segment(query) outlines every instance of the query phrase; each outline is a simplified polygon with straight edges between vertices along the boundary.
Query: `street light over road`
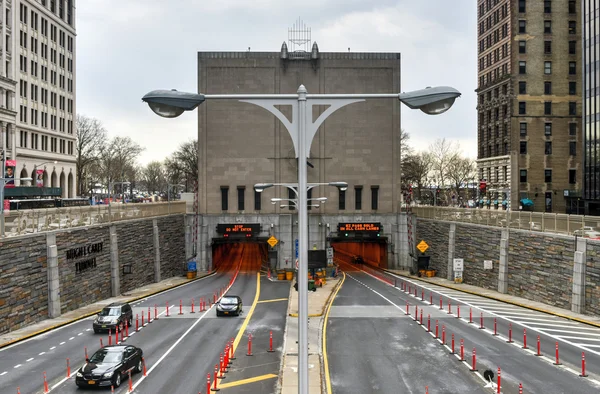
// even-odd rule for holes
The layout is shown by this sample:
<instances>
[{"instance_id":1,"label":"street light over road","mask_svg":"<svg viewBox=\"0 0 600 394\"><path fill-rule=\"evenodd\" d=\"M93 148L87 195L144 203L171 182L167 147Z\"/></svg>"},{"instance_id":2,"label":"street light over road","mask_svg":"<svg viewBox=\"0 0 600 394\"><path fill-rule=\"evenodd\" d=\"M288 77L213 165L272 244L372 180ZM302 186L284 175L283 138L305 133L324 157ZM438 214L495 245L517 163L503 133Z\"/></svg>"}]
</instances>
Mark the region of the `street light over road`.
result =
<instances>
[{"instance_id":1,"label":"street light over road","mask_svg":"<svg viewBox=\"0 0 600 394\"><path fill-rule=\"evenodd\" d=\"M461 94L458 90L448 86L435 87L404 93L360 94L308 94L304 85L300 85L296 94L204 94L181 92L174 90L156 90L148 93L142 98L157 115L170 118L177 117L185 111L193 110L206 100L237 100L259 106L268 111L279 119L290 135L298 163L304 163L308 158L313 139L319 128L328 117L342 107L369 99L396 99L413 109L418 109L427 114L436 115L446 112ZM307 170L306 165L298 165L298 182L296 192L298 199L299 245L299 273L298 277L299 297L298 323L299 327L298 350L298 394L308 394L308 276L308 253ZM292 119L290 120L279 108L292 107ZM324 111L313 118L313 106L321 108L328 107ZM259 184L255 190L261 191L273 184Z\"/></svg>"}]
</instances>

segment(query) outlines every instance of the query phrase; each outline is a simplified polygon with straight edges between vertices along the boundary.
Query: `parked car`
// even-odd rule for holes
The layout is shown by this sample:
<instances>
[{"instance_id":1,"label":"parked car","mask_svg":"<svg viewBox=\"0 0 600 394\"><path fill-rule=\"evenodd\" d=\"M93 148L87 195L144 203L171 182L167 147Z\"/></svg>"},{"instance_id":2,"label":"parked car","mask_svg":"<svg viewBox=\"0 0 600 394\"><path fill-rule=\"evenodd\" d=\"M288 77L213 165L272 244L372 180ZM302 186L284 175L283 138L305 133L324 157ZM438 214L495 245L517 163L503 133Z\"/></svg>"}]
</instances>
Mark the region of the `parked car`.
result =
<instances>
[{"instance_id":1,"label":"parked car","mask_svg":"<svg viewBox=\"0 0 600 394\"><path fill-rule=\"evenodd\" d=\"M76 373L75 383L79 387L110 386L119 387L123 378L128 376L128 372L137 373L142 372L143 364L143 352L141 348L129 345L113 345L111 346L106 346L96 351Z\"/></svg>"},{"instance_id":2,"label":"parked car","mask_svg":"<svg viewBox=\"0 0 600 394\"><path fill-rule=\"evenodd\" d=\"M580 236L585 236L585 233L594 232L596 233L598 231L593 227L589 226L585 226L583 227L578 229L574 231L573 230L573 235Z\"/></svg>"},{"instance_id":3,"label":"parked car","mask_svg":"<svg viewBox=\"0 0 600 394\"><path fill-rule=\"evenodd\" d=\"M241 297L234 295L227 295L223 296L216 306L216 315L219 316L228 315L232 315L239 316L243 311L243 306Z\"/></svg>"},{"instance_id":4,"label":"parked car","mask_svg":"<svg viewBox=\"0 0 600 394\"><path fill-rule=\"evenodd\" d=\"M93 322L93 328L95 333L98 333L102 331L115 330L118 325L120 330L124 328L124 323L131 327L133 311L129 303L116 302L104 307Z\"/></svg>"}]
</instances>

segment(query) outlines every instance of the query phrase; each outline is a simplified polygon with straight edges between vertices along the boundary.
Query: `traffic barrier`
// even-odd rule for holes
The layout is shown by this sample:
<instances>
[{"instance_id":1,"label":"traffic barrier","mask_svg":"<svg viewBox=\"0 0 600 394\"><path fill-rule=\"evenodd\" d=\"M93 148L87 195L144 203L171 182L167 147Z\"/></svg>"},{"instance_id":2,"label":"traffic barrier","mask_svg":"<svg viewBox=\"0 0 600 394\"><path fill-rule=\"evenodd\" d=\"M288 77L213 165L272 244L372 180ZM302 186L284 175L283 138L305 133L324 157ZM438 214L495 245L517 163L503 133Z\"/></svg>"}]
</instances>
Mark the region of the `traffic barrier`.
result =
<instances>
[{"instance_id":1,"label":"traffic barrier","mask_svg":"<svg viewBox=\"0 0 600 394\"><path fill-rule=\"evenodd\" d=\"M559 361L559 344L560 343L556 342L555 347L555 357L556 363L555 361L554 365L561 365L561 363Z\"/></svg>"},{"instance_id":2,"label":"traffic barrier","mask_svg":"<svg viewBox=\"0 0 600 394\"><path fill-rule=\"evenodd\" d=\"M439 328L438 321L439 320L436 320L435 333L435 337L436 339L439 338L438 331L438 326Z\"/></svg>"},{"instance_id":3,"label":"traffic barrier","mask_svg":"<svg viewBox=\"0 0 600 394\"><path fill-rule=\"evenodd\" d=\"M523 394L523 390L522 383L519 383L519 394Z\"/></svg>"},{"instance_id":4,"label":"traffic barrier","mask_svg":"<svg viewBox=\"0 0 600 394\"><path fill-rule=\"evenodd\" d=\"M460 360L458 361L464 361L464 341L462 338L460 341Z\"/></svg>"},{"instance_id":5,"label":"traffic barrier","mask_svg":"<svg viewBox=\"0 0 600 394\"><path fill-rule=\"evenodd\" d=\"M485 329L484 325L484 321L483 312L481 312L480 317L480 325L479 329Z\"/></svg>"},{"instance_id":6,"label":"traffic barrier","mask_svg":"<svg viewBox=\"0 0 600 394\"><path fill-rule=\"evenodd\" d=\"M118 338L119 340L118 332L119 334L119 328L117 324L115 327L115 345L117 345L119 341Z\"/></svg>"},{"instance_id":7,"label":"traffic barrier","mask_svg":"<svg viewBox=\"0 0 600 394\"><path fill-rule=\"evenodd\" d=\"M143 327L145 326L144 319L144 314L142 311L141 316L141 326Z\"/></svg>"},{"instance_id":8,"label":"traffic barrier","mask_svg":"<svg viewBox=\"0 0 600 394\"><path fill-rule=\"evenodd\" d=\"M497 330L497 318L494 318L494 331L493 335L496 336L498 335Z\"/></svg>"},{"instance_id":9,"label":"traffic barrier","mask_svg":"<svg viewBox=\"0 0 600 394\"><path fill-rule=\"evenodd\" d=\"M439 309L442 310L443 310L443 299L441 295L440 298L440 305Z\"/></svg>"},{"instance_id":10,"label":"traffic barrier","mask_svg":"<svg viewBox=\"0 0 600 394\"><path fill-rule=\"evenodd\" d=\"M133 384L131 376L131 370L129 370L128 373L128 378L129 386L128 391L130 394L133 390Z\"/></svg>"},{"instance_id":11,"label":"traffic barrier","mask_svg":"<svg viewBox=\"0 0 600 394\"><path fill-rule=\"evenodd\" d=\"M206 392L207 394L210 393L211 390L210 389L211 384L210 379L210 374L211 373L207 374L207 384L206 388L207 386Z\"/></svg>"},{"instance_id":12,"label":"traffic barrier","mask_svg":"<svg viewBox=\"0 0 600 394\"><path fill-rule=\"evenodd\" d=\"M418 324L418 307L419 306L415 305L415 322L416 320Z\"/></svg>"},{"instance_id":13,"label":"traffic barrier","mask_svg":"<svg viewBox=\"0 0 600 394\"><path fill-rule=\"evenodd\" d=\"M408 293L410 294L412 290L411 287L410 283L408 287Z\"/></svg>"},{"instance_id":14,"label":"traffic barrier","mask_svg":"<svg viewBox=\"0 0 600 394\"><path fill-rule=\"evenodd\" d=\"M70 361L68 357L66 360L67 370L66 378L70 378L71 373L70 372Z\"/></svg>"},{"instance_id":15,"label":"traffic barrier","mask_svg":"<svg viewBox=\"0 0 600 394\"><path fill-rule=\"evenodd\" d=\"M85 359L86 359L88 358L87 347L84 347L84 351Z\"/></svg>"},{"instance_id":16,"label":"traffic barrier","mask_svg":"<svg viewBox=\"0 0 600 394\"><path fill-rule=\"evenodd\" d=\"M523 339L524 343L522 348L524 349L528 349L527 344L527 339L526 328L524 328L523 331Z\"/></svg>"},{"instance_id":17,"label":"traffic barrier","mask_svg":"<svg viewBox=\"0 0 600 394\"><path fill-rule=\"evenodd\" d=\"M420 320L419 324L422 325L423 325L423 309L421 309L420 314Z\"/></svg>"},{"instance_id":18,"label":"traffic barrier","mask_svg":"<svg viewBox=\"0 0 600 394\"><path fill-rule=\"evenodd\" d=\"M152 322L151 317L151 309L152 308L148 307L147 315L147 319L148 323L151 323Z\"/></svg>"},{"instance_id":19,"label":"traffic barrier","mask_svg":"<svg viewBox=\"0 0 600 394\"><path fill-rule=\"evenodd\" d=\"M46 376L46 372L44 370L43 375L44 392L44 393L48 393L49 391L48 383L47 380Z\"/></svg>"},{"instance_id":20,"label":"traffic barrier","mask_svg":"<svg viewBox=\"0 0 600 394\"><path fill-rule=\"evenodd\" d=\"M231 338L230 343L230 360L234 360L236 359L234 355L234 338Z\"/></svg>"},{"instance_id":21,"label":"traffic barrier","mask_svg":"<svg viewBox=\"0 0 600 394\"><path fill-rule=\"evenodd\" d=\"M112 344L112 336L111 329L109 329L108 340L108 345L111 346Z\"/></svg>"},{"instance_id":22,"label":"traffic barrier","mask_svg":"<svg viewBox=\"0 0 600 394\"><path fill-rule=\"evenodd\" d=\"M157 308L157 304L155 304L154 307L154 320L157 320L158 318Z\"/></svg>"},{"instance_id":23,"label":"traffic barrier","mask_svg":"<svg viewBox=\"0 0 600 394\"><path fill-rule=\"evenodd\" d=\"M406 315L409 315L410 311L409 313L409 304L407 301L406 306Z\"/></svg>"},{"instance_id":24,"label":"traffic barrier","mask_svg":"<svg viewBox=\"0 0 600 394\"><path fill-rule=\"evenodd\" d=\"M509 325L508 338L507 343L513 343L512 338L512 323L509 323Z\"/></svg>"},{"instance_id":25,"label":"traffic barrier","mask_svg":"<svg viewBox=\"0 0 600 394\"><path fill-rule=\"evenodd\" d=\"M17 387L17 394L20 394L20 387Z\"/></svg>"},{"instance_id":26,"label":"traffic barrier","mask_svg":"<svg viewBox=\"0 0 600 394\"><path fill-rule=\"evenodd\" d=\"M182 301L180 298L180 303L179 308L180 306L179 310L180 309L179 315L183 315L182 308Z\"/></svg>"},{"instance_id":27,"label":"traffic barrier","mask_svg":"<svg viewBox=\"0 0 600 394\"><path fill-rule=\"evenodd\" d=\"M414 293L415 299L417 296L417 288L415 285Z\"/></svg>"},{"instance_id":28,"label":"traffic barrier","mask_svg":"<svg viewBox=\"0 0 600 394\"><path fill-rule=\"evenodd\" d=\"M224 374L225 370L224 363L223 353L220 353L220 373L219 377L220 379L224 379L225 378Z\"/></svg>"},{"instance_id":29,"label":"traffic barrier","mask_svg":"<svg viewBox=\"0 0 600 394\"><path fill-rule=\"evenodd\" d=\"M194 298L192 298L191 301L191 312L189 313L195 313L194 308Z\"/></svg>"},{"instance_id":30,"label":"traffic barrier","mask_svg":"<svg viewBox=\"0 0 600 394\"><path fill-rule=\"evenodd\" d=\"M430 294L430 305L433 305L433 296L431 291Z\"/></svg>"},{"instance_id":31,"label":"traffic barrier","mask_svg":"<svg viewBox=\"0 0 600 394\"><path fill-rule=\"evenodd\" d=\"M454 333L452 333L451 340L451 353L449 354L455 354L455 342Z\"/></svg>"},{"instance_id":32,"label":"traffic barrier","mask_svg":"<svg viewBox=\"0 0 600 394\"><path fill-rule=\"evenodd\" d=\"M582 351L581 369L581 374L578 376L583 377L587 377L585 365L585 353L583 352Z\"/></svg>"},{"instance_id":33,"label":"traffic barrier","mask_svg":"<svg viewBox=\"0 0 600 394\"><path fill-rule=\"evenodd\" d=\"M166 317L169 317L169 309L168 300L166 303Z\"/></svg>"},{"instance_id":34,"label":"traffic barrier","mask_svg":"<svg viewBox=\"0 0 600 394\"><path fill-rule=\"evenodd\" d=\"M214 384L212 389L210 390L215 392L221 390L217 388L218 372L218 364L215 365L214 376Z\"/></svg>"},{"instance_id":35,"label":"traffic barrier","mask_svg":"<svg viewBox=\"0 0 600 394\"><path fill-rule=\"evenodd\" d=\"M136 314L136 325L135 332L138 332L139 330L139 316L140 315Z\"/></svg>"},{"instance_id":36,"label":"traffic barrier","mask_svg":"<svg viewBox=\"0 0 600 394\"><path fill-rule=\"evenodd\" d=\"M142 356L143 372L143 376L147 376L147 372L145 359Z\"/></svg>"},{"instance_id":37,"label":"traffic barrier","mask_svg":"<svg viewBox=\"0 0 600 394\"><path fill-rule=\"evenodd\" d=\"M125 324L125 337L129 337L128 328L129 328L129 324L127 321Z\"/></svg>"},{"instance_id":38,"label":"traffic barrier","mask_svg":"<svg viewBox=\"0 0 600 394\"><path fill-rule=\"evenodd\" d=\"M121 342L124 342L124 330L121 328L120 332L121 336ZM125 325L126 327L126 324Z\"/></svg>"},{"instance_id":39,"label":"traffic barrier","mask_svg":"<svg viewBox=\"0 0 600 394\"><path fill-rule=\"evenodd\" d=\"M425 394L428 394L428 386L425 387L426 390Z\"/></svg>"},{"instance_id":40,"label":"traffic barrier","mask_svg":"<svg viewBox=\"0 0 600 394\"><path fill-rule=\"evenodd\" d=\"M249 334L248 337L248 347L247 356L252 356L252 334Z\"/></svg>"},{"instance_id":41,"label":"traffic barrier","mask_svg":"<svg viewBox=\"0 0 600 394\"><path fill-rule=\"evenodd\" d=\"M448 314L452 314L451 306L451 302L449 299L448 304Z\"/></svg>"},{"instance_id":42,"label":"traffic barrier","mask_svg":"<svg viewBox=\"0 0 600 394\"><path fill-rule=\"evenodd\" d=\"M111 394L114 394L114 387L115 386L111 385Z\"/></svg>"},{"instance_id":43,"label":"traffic barrier","mask_svg":"<svg viewBox=\"0 0 600 394\"><path fill-rule=\"evenodd\" d=\"M227 373L229 368L229 363L228 356L229 352L228 345L226 345L226 346L223 353L223 368L225 373Z\"/></svg>"},{"instance_id":44,"label":"traffic barrier","mask_svg":"<svg viewBox=\"0 0 600 394\"><path fill-rule=\"evenodd\" d=\"M472 309L470 306L469 318L469 322L470 324L473 323L472 314Z\"/></svg>"},{"instance_id":45,"label":"traffic barrier","mask_svg":"<svg viewBox=\"0 0 600 394\"><path fill-rule=\"evenodd\" d=\"M457 316L456 316L459 320L460 318L460 305L457 305Z\"/></svg>"},{"instance_id":46,"label":"traffic barrier","mask_svg":"<svg viewBox=\"0 0 600 394\"><path fill-rule=\"evenodd\" d=\"M427 332L431 332L430 327L430 316L428 313L427 324Z\"/></svg>"},{"instance_id":47,"label":"traffic barrier","mask_svg":"<svg viewBox=\"0 0 600 394\"><path fill-rule=\"evenodd\" d=\"M541 351L540 337L538 334L537 339L537 354L536 352L535 356L542 356Z\"/></svg>"},{"instance_id":48,"label":"traffic barrier","mask_svg":"<svg viewBox=\"0 0 600 394\"><path fill-rule=\"evenodd\" d=\"M213 293L213 304L216 304L216 300L217 298L216 293Z\"/></svg>"},{"instance_id":49,"label":"traffic barrier","mask_svg":"<svg viewBox=\"0 0 600 394\"><path fill-rule=\"evenodd\" d=\"M273 347L273 338L272 331L270 331L269 338L269 348L268 352L274 352Z\"/></svg>"},{"instance_id":50,"label":"traffic barrier","mask_svg":"<svg viewBox=\"0 0 600 394\"><path fill-rule=\"evenodd\" d=\"M476 372L477 371L476 366L476 350L474 346L472 356L472 366L471 370L472 372Z\"/></svg>"},{"instance_id":51,"label":"traffic barrier","mask_svg":"<svg viewBox=\"0 0 600 394\"><path fill-rule=\"evenodd\" d=\"M497 376L497 394L500 394L501 392L501 369L502 368L498 367Z\"/></svg>"},{"instance_id":52,"label":"traffic barrier","mask_svg":"<svg viewBox=\"0 0 600 394\"><path fill-rule=\"evenodd\" d=\"M446 343L446 338L445 325L442 325L442 345L445 345Z\"/></svg>"},{"instance_id":53,"label":"traffic barrier","mask_svg":"<svg viewBox=\"0 0 600 394\"><path fill-rule=\"evenodd\" d=\"M421 300L424 301L424 289L422 289L421 296Z\"/></svg>"},{"instance_id":54,"label":"traffic barrier","mask_svg":"<svg viewBox=\"0 0 600 394\"><path fill-rule=\"evenodd\" d=\"M105 347L103 345L103 341L101 337L100 340L100 348L101 348Z\"/></svg>"}]
</instances>

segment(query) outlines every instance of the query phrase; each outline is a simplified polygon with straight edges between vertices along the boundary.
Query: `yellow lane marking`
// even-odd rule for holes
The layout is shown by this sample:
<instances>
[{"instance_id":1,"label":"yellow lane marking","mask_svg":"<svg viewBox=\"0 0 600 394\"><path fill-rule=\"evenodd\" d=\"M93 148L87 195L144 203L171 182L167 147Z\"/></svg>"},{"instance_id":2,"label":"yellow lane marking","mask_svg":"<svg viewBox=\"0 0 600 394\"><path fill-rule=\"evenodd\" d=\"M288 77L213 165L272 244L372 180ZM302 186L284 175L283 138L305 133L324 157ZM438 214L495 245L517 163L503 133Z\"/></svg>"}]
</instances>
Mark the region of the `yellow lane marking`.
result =
<instances>
[{"instance_id":1,"label":"yellow lane marking","mask_svg":"<svg viewBox=\"0 0 600 394\"><path fill-rule=\"evenodd\" d=\"M326 342L327 334L327 326L330 310L334 300L342 286L346 278L346 274L342 271L343 277L341 282L338 286L333 295L330 299L325 316L323 326L322 346L324 363L325 379L327 391L327 394L331 394L332 392L330 377L328 360L327 351L327 340Z\"/></svg>"},{"instance_id":2,"label":"yellow lane marking","mask_svg":"<svg viewBox=\"0 0 600 394\"><path fill-rule=\"evenodd\" d=\"M280 299L276 299L264 300L258 301L258 303L266 303L282 301L288 301L288 298L278 298Z\"/></svg>"},{"instance_id":3,"label":"yellow lane marking","mask_svg":"<svg viewBox=\"0 0 600 394\"><path fill-rule=\"evenodd\" d=\"M268 374L264 375L255 377L227 383L223 383L218 387L222 389L239 386L242 385L252 383L269 379L277 378L278 376L279 375L271 374Z\"/></svg>"},{"instance_id":4,"label":"yellow lane marking","mask_svg":"<svg viewBox=\"0 0 600 394\"><path fill-rule=\"evenodd\" d=\"M261 274L257 273L257 288L254 300L250 309L234 341L233 349L234 353L237 348L248 325L258 301L260 294L260 275Z\"/></svg>"}]
</instances>

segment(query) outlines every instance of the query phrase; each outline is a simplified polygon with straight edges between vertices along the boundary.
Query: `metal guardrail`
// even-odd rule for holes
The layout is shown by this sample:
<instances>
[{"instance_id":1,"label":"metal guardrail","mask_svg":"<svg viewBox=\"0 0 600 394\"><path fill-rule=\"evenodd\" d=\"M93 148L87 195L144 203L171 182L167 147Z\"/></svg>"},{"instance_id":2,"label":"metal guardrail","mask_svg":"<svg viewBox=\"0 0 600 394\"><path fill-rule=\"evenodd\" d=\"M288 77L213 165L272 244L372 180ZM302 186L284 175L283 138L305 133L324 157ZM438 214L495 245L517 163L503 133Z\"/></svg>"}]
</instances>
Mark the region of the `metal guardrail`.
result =
<instances>
[{"instance_id":1,"label":"metal guardrail","mask_svg":"<svg viewBox=\"0 0 600 394\"><path fill-rule=\"evenodd\" d=\"M568 235L576 235L591 238L600 238L600 217L596 216L575 215L537 212L500 210L481 208L464 208L420 206L414 206L411 211L419 218L442 220L476 224L540 232L547 232Z\"/></svg>"},{"instance_id":2,"label":"metal guardrail","mask_svg":"<svg viewBox=\"0 0 600 394\"><path fill-rule=\"evenodd\" d=\"M104 224L134 219L155 217L173 214L186 213L186 202L177 201L175 202L145 203L126 204L114 203L110 205L110 215L108 205L84 206L63 208L34 209L5 212L5 222L4 237L10 237L54 230L80 227L98 224Z\"/></svg>"}]
</instances>

